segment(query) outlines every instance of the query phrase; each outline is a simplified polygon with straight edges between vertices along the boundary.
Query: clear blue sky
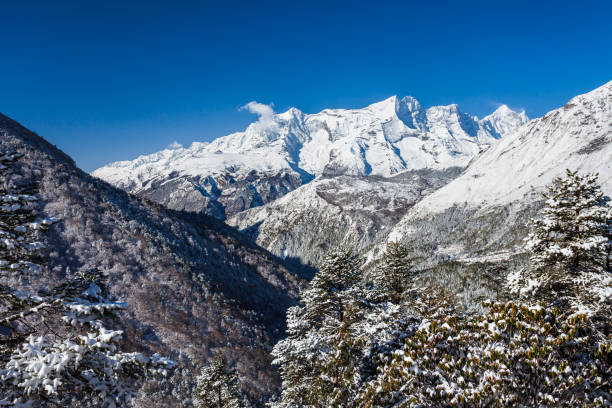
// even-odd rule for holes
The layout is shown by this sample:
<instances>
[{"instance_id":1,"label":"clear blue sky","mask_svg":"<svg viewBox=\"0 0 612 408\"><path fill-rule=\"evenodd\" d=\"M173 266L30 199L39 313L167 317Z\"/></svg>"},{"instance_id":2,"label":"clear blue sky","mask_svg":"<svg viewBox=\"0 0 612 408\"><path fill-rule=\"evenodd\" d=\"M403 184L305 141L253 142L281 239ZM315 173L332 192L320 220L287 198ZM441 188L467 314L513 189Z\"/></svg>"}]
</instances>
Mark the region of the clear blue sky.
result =
<instances>
[{"instance_id":1,"label":"clear blue sky","mask_svg":"<svg viewBox=\"0 0 612 408\"><path fill-rule=\"evenodd\" d=\"M72 156L87 172L111 161L131 158L161 149L176 140L186 145L195 140L206 141L243 128L256 117L237 108L252 100L273 104L278 112L293 106L310 113L327 107L348 108L361 107L395 94L415 96L425 106L456 103L466 112L483 116L503 102L514 108L524 108L531 117L539 116L574 96L612 80L612 1L397 1L248 2L116 1L81 0L70 2L2 1L0 8L0 79L0 111L34 130Z\"/></svg>"}]
</instances>

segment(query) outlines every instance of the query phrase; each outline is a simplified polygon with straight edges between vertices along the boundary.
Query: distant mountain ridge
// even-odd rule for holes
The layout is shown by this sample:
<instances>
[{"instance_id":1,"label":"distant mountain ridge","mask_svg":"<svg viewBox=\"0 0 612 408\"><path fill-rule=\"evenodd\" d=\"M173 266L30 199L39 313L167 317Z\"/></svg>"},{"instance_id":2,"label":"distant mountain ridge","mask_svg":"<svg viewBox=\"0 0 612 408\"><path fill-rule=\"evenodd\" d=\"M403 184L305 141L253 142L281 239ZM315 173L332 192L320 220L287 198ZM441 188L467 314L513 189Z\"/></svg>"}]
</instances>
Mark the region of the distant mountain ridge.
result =
<instances>
[{"instance_id":1,"label":"distant mountain ridge","mask_svg":"<svg viewBox=\"0 0 612 408\"><path fill-rule=\"evenodd\" d=\"M115 162L96 170L91 174L128 191L157 201L170 208L208 213L223 219L239 212L271 202L320 175L381 176L388 177L408 170L429 169L441 170L453 167L463 167L477 154L528 120L524 112L516 112L503 105L481 120L460 111L457 105L436 106L425 109L412 97L399 98L395 96L361 109L327 109L315 114L306 114L294 108L253 123L243 132L239 132L217 139L210 143L195 142L188 148L168 149L130 161Z\"/></svg>"}]
</instances>

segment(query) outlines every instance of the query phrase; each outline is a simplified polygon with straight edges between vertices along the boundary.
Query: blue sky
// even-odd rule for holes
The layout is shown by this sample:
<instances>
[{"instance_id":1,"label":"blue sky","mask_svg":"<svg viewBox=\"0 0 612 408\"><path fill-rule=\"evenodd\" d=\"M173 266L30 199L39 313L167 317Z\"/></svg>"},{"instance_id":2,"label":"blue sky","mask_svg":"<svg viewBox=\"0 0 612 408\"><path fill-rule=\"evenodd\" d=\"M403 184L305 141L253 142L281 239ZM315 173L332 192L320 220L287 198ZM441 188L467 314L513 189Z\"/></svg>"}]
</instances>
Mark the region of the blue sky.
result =
<instances>
[{"instance_id":1,"label":"blue sky","mask_svg":"<svg viewBox=\"0 0 612 408\"><path fill-rule=\"evenodd\" d=\"M486 1L400 1L250 2L230 1L210 2L100 1L91 0L68 2L1 2L0 111L32 129L71 155L83 169L90 171L106 163L160 150L175 140L186 145L196 140L205 141L244 128L257 117L238 108L252 100L273 104L277 112L293 106L310 113L329 107L358 108L393 95L414 95L424 106L458 103L463 111L483 117L501 103L526 110L530 117L539 116L577 94L584 93L612 79L612 1L512 1L508 2Z\"/></svg>"}]
</instances>

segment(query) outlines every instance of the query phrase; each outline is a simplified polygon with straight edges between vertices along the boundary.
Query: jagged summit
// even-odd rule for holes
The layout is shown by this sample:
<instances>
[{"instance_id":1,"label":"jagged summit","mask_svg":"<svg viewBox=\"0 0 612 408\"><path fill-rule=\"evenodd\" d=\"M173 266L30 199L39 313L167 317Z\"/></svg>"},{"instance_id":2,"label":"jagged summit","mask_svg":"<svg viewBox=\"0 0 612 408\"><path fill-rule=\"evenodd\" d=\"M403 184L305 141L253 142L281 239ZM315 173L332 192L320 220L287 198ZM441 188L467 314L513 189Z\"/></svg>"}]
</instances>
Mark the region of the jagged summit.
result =
<instances>
[{"instance_id":1,"label":"jagged summit","mask_svg":"<svg viewBox=\"0 0 612 408\"><path fill-rule=\"evenodd\" d=\"M453 167L463 167L478 153L504 134L515 129L527 120L526 116L510 110L497 112L482 121L460 111L457 105L430 107L425 110L415 98L394 96L360 109L327 109L315 114L306 114L295 108L279 114L264 115L245 130L219 138L209 143L195 143L184 149L168 149L130 161L115 162L96 170L92 174L128 191L146 196L174 208L210 212L220 217L268 202L320 175L371 175L390 176L405 171L425 168L442 169Z\"/></svg>"},{"instance_id":2,"label":"jagged summit","mask_svg":"<svg viewBox=\"0 0 612 408\"><path fill-rule=\"evenodd\" d=\"M612 191L612 81L588 93L574 97L562 107L551 111L542 117L531 121L506 137L490 149L475 159L462 175L418 204L416 209L427 212L435 210L440 211L460 203L465 203L473 207L485 205L503 205L519 200L538 199L540 191L556 177L563 175L566 168L583 172L598 172L601 185L605 191ZM509 119L523 120L512 115L500 116L499 112L510 111L503 106L485 119L497 129L503 130Z\"/></svg>"},{"instance_id":3,"label":"jagged summit","mask_svg":"<svg viewBox=\"0 0 612 408\"><path fill-rule=\"evenodd\" d=\"M503 135L508 133L518 128L522 124L527 123L529 120L524 110L517 112L511 109L507 105L502 104L491 114L484 117L481 121L488 131L497 138L499 138Z\"/></svg>"}]
</instances>

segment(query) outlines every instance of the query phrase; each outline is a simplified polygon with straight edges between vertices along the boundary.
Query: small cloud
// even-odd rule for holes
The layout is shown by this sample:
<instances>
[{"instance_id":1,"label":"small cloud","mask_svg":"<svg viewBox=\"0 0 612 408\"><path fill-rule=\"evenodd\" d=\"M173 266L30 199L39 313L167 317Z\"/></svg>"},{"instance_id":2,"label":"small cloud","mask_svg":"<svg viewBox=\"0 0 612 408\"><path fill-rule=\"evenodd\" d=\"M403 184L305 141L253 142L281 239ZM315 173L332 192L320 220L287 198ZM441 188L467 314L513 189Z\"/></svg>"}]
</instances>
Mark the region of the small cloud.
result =
<instances>
[{"instance_id":1,"label":"small cloud","mask_svg":"<svg viewBox=\"0 0 612 408\"><path fill-rule=\"evenodd\" d=\"M260 103L255 101L252 101L241 107L239 110L245 110L249 112L254 114L259 115L259 119L253 125L257 131L273 130L277 130L278 126L274 119L274 115L273 104L268 105Z\"/></svg>"},{"instance_id":2,"label":"small cloud","mask_svg":"<svg viewBox=\"0 0 612 408\"><path fill-rule=\"evenodd\" d=\"M183 147L183 145L177 141L175 141L173 142L166 148L174 150L178 149L182 149Z\"/></svg>"}]
</instances>

